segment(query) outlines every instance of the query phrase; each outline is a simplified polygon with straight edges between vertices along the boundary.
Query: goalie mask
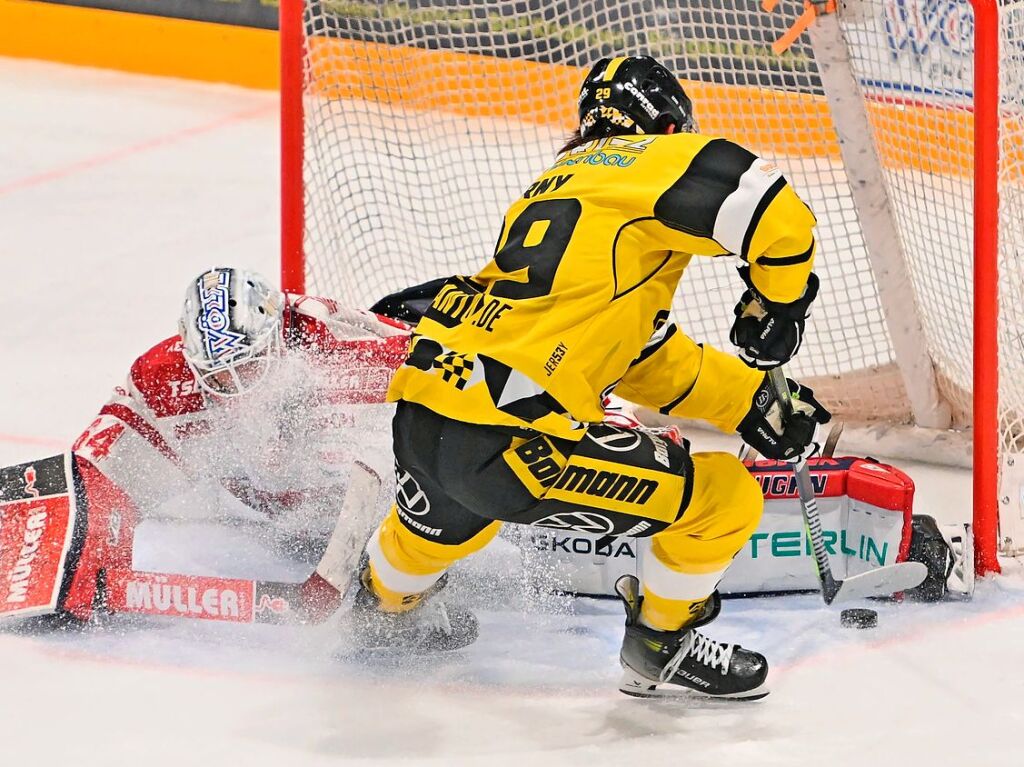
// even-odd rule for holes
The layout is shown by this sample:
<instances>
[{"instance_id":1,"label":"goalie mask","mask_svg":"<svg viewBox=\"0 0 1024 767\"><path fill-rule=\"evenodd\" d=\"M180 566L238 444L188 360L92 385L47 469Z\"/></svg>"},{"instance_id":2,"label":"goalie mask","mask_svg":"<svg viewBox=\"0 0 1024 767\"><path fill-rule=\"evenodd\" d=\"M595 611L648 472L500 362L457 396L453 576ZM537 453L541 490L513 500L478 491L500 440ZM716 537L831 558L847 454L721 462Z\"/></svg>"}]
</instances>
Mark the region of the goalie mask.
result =
<instances>
[{"instance_id":1,"label":"goalie mask","mask_svg":"<svg viewBox=\"0 0 1024 767\"><path fill-rule=\"evenodd\" d=\"M697 126L692 114L692 103L676 78L651 56L634 56L600 60L591 70L582 84L579 99L580 135L585 139L594 139L623 134L663 134L669 132L696 132Z\"/></svg>"},{"instance_id":2,"label":"goalie mask","mask_svg":"<svg viewBox=\"0 0 1024 767\"><path fill-rule=\"evenodd\" d=\"M187 289L179 327L185 359L203 389L217 396L236 396L254 388L263 378L280 354L283 294L268 285L262 277L253 272L227 268L213 268L192 281Z\"/></svg>"}]
</instances>

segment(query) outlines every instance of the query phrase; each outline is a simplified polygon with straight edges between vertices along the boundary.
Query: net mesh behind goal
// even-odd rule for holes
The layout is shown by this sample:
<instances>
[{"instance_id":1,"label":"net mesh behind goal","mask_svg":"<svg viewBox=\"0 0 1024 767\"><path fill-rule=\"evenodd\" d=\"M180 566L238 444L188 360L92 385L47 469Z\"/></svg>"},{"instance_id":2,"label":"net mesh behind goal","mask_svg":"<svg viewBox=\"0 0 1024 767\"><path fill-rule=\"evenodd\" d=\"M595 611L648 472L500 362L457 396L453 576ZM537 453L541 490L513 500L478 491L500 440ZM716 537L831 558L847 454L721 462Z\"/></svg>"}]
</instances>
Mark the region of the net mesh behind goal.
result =
<instances>
[{"instance_id":1,"label":"net mesh behind goal","mask_svg":"<svg viewBox=\"0 0 1024 767\"><path fill-rule=\"evenodd\" d=\"M812 381L825 400L845 418L907 423L913 419L890 337L890 326L905 318L884 315L858 212L815 57L806 35L779 57L769 48L803 8L785 1L770 15L748 0L722 0L709 9L702 0L363 0L309 1L305 9L305 238L307 290L364 307L389 292L438 276L477 271L491 256L505 209L551 161L576 122L575 99L583 74L599 57L643 53L658 57L678 76L691 96L702 132L731 138L778 163L818 218L820 294L813 309L806 344L789 372ZM919 319L940 390L959 425L969 424L972 362L973 100L974 15L970 3L954 0L861 0L840 4L839 23L866 109L913 297L900 311ZM1024 1L998 4L1002 112L1000 159L1000 395L1003 445L1019 449L1024 399L1024 293L1022 184L1024 153ZM727 334L742 283L724 259L694 259L673 305L678 325L696 339L730 350Z\"/></svg>"}]
</instances>

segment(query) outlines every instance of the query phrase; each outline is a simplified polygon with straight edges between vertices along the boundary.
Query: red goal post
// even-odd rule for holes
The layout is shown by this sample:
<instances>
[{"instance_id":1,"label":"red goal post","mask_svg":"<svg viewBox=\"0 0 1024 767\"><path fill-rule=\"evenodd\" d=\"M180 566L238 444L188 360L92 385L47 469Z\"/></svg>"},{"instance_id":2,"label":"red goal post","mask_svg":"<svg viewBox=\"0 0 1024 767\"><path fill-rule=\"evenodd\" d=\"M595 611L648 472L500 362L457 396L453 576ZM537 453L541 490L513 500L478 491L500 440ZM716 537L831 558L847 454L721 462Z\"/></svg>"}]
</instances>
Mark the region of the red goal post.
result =
<instances>
[{"instance_id":1,"label":"red goal post","mask_svg":"<svg viewBox=\"0 0 1024 767\"><path fill-rule=\"evenodd\" d=\"M979 575L1000 570L997 556L1000 514L998 501L1000 440L999 417L999 223L1000 106L999 17L997 0L971 0L975 13L974 108L974 168L973 237L974 255L973 448L973 516L976 552L976 568Z\"/></svg>"},{"instance_id":2,"label":"red goal post","mask_svg":"<svg viewBox=\"0 0 1024 767\"><path fill-rule=\"evenodd\" d=\"M504 208L547 163L572 121L575 91L584 68L599 56L643 51L667 60L692 95L702 130L727 136L778 160L819 217L823 289L807 346L793 367L846 419L943 440L950 425L973 439L974 527L979 573L999 570L997 552L1024 552L1024 504L1013 460L1024 440L1024 365L1024 319L1006 314L1021 292L1021 204L1024 164L1024 2L947 0L847 0L833 21L815 24L790 52L773 61L767 48L792 19L756 11L748 1L725 0L709 11L697 0L646 0L528 3L523 0L422 0L418 2L281 0L282 285L291 290L312 290L363 306L390 290L443 274L470 271L488 256ZM737 290L728 268L693 264L675 307L682 328L725 349L726 320L708 326L706 317L728 317ZM843 89L851 83L859 105L850 116ZM815 35L830 35L843 46L815 46ZM876 163L846 161L854 146ZM881 198L863 198L863 189L882 188Z\"/></svg>"},{"instance_id":3,"label":"red goal post","mask_svg":"<svg viewBox=\"0 0 1024 767\"><path fill-rule=\"evenodd\" d=\"M280 146L281 168L280 176L281 196L281 285L284 290L300 293L305 293L305 261L303 240L305 227L304 185L304 111L303 106L305 50L304 0L280 0L279 22L280 38Z\"/></svg>"}]
</instances>

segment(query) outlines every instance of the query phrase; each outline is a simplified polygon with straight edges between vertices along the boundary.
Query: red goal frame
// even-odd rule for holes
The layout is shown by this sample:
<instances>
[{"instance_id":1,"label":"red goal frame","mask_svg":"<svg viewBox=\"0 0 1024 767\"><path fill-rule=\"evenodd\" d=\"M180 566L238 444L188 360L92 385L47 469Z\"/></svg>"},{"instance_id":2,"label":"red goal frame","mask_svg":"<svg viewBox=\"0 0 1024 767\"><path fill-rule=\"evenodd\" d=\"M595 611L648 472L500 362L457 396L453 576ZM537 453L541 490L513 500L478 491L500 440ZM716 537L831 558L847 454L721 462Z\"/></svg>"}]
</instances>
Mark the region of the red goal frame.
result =
<instances>
[{"instance_id":1,"label":"red goal frame","mask_svg":"<svg viewBox=\"0 0 1024 767\"><path fill-rule=\"evenodd\" d=\"M1000 139L999 82L999 13L997 0L971 0L975 15L974 96L974 256L973 443L973 515L976 573L998 572L998 474L999 470L998 391L998 234L999 203L998 182ZM281 187L281 283L284 290L302 293L306 288L303 242L305 223L303 171L304 133L303 97L305 40L303 0L280 0Z\"/></svg>"},{"instance_id":2,"label":"red goal frame","mask_svg":"<svg viewBox=\"0 0 1024 767\"><path fill-rule=\"evenodd\" d=\"M280 140L281 284L284 291L305 293L305 262L303 241L305 224L304 189L304 116L303 101L305 40L303 14L305 0L280 0L279 13L280 47Z\"/></svg>"}]
</instances>

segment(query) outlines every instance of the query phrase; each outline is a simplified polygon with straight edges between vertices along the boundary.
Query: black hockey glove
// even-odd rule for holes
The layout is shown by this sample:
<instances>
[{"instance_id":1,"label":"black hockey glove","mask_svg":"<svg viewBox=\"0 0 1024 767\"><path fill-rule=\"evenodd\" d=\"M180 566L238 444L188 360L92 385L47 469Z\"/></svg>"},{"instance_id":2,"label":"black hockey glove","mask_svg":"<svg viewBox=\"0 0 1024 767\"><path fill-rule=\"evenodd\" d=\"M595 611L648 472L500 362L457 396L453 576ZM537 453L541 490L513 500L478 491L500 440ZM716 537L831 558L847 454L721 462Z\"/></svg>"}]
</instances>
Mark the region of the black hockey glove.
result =
<instances>
[{"instance_id":1,"label":"black hockey glove","mask_svg":"<svg viewBox=\"0 0 1024 767\"><path fill-rule=\"evenodd\" d=\"M811 389L787 378L791 392L793 413L785 419L776 392L766 374L764 380L753 396L750 409L736 430L748 444L768 459L794 461L814 455L820 447L815 440L818 425L828 423L832 416L814 397Z\"/></svg>"},{"instance_id":2,"label":"black hockey glove","mask_svg":"<svg viewBox=\"0 0 1024 767\"><path fill-rule=\"evenodd\" d=\"M399 320L414 325L418 323L442 287L450 278L445 277L432 280L388 295L378 301L370 307L370 311L389 318Z\"/></svg>"},{"instance_id":3,"label":"black hockey glove","mask_svg":"<svg viewBox=\"0 0 1024 767\"><path fill-rule=\"evenodd\" d=\"M789 361L799 350L803 337L806 318L809 314L809 307L817 295L819 283L818 278L812 272L809 276L806 288L802 296L792 303L780 303L771 301L760 294L751 281L749 267L745 266L738 270L747 287L733 311L736 317L730 333L730 341L740 349L739 356L748 366L762 370L770 370Z\"/></svg>"}]
</instances>

